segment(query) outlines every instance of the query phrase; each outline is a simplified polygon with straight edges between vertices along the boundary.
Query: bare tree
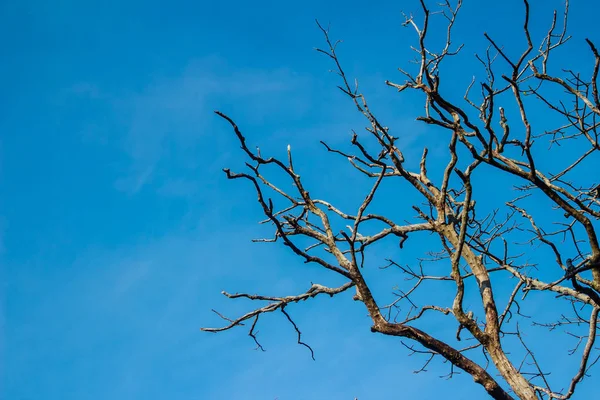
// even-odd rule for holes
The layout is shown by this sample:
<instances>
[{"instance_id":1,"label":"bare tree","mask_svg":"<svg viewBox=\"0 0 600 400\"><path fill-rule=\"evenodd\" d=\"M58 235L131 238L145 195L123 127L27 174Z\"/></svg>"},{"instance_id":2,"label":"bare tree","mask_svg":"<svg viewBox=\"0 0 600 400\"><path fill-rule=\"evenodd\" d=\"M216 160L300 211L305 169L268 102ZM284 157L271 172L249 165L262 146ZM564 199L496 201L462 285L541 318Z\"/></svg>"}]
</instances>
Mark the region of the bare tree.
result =
<instances>
[{"instance_id":1,"label":"bare tree","mask_svg":"<svg viewBox=\"0 0 600 400\"><path fill-rule=\"evenodd\" d=\"M363 303L372 321L371 331L400 338L411 351L425 354L425 364L440 356L450 364L450 376L459 370L466 372L494 399L570 399L600 355L595 344L600 303L600 249L596 224L600 217L599 152L600 101L597 84L600 55L592 41L586 39L590 58L589 73L551 68L554 55L571 39L567 33L568 1L562 13L557 11L537 49L531 39L529 2L524 0L524 50L516 56L510 55L499 39L484 35L490 46L478 57L486 77L480 84L473 81L459 99L443 91L442 64L459 53L461 46L453 46L452 35L461 3L443 2L435 13L421 0L422 21L405 14L404 24L417 32L415 71L399 70L405 77L404 83L385 82L400 93L414 90L424 98L424 114L416 119L445 133L448 144L445 165L437 172L428 171L428 149L423 150L418 169L409 169L398 140L370 108L365 97L346 76L337 53L337 44L320 24L328 47L319 50L333 62L344 92L369 123L365 134L354 134L348 150L334 148L322 141L325 150L346 160L357 172L372 179L372 187L356 211L348 212L310 194L294 164L290 147L284 160L264 156L248 147L243 133L229 116L215 112L230 124L248 160L249 172L237 173L224 169L227 177L251 182L267 221L275 227L275 237L260 241L282 242L300 258L342 276L347 282L338 288L314 284L304 293L281 297L223 292L229 299L242 298L266 304L242 316L227 320L225 327L202 329L217 333L248 324L250 336L258 343L255 333L259 317L278 310L295 327L298 343L308 347L286 307L323 294L333 297L355 286L354 299ZM368 249L377 242L393 239L404 249L415 240L427 242L430 250L411 265L389 259L388 268L397 268L406 279L390 304L381 304L364 275ZM571 354L581 359L570 380L555 388L548 376L556 365L541 365L522 330L531 325L568 335L576 341ZM404 222L368 210L384 181L417 192L423 201L403 211ZM506 177L514 188L513 198L487 214L485 204L476 204L477 177ZM545 314L556 317L548 323L520 312L532 292L541 292L547 305ZM457 328L455 340L442 340L415 326L426 318ZM430 285L446 284L446 291L453 293L453 300L446 304L428 303ZM443 20L446 38L440 49L427 46L431 24ZM294 193L285 190L262 172L270 166L282 172L293 185ZM539 155L546 152L557 155L551 163ZM341 232L332 227L341 220L348 226ZM478 299L468 310L465 297ZM569 304L569 315L558 303Z\"/></svg>"}]
</instances>

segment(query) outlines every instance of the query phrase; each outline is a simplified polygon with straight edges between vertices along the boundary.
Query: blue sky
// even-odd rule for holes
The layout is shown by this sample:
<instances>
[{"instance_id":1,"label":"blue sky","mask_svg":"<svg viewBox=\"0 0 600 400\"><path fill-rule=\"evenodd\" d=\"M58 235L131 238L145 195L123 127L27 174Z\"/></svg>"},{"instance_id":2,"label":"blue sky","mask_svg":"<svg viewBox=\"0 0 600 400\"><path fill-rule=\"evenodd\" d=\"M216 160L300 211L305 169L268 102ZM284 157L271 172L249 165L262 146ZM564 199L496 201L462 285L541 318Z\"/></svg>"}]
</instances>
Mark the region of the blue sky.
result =
<instances>
[{"instance_id":1,"label":"blue sky","mask_svg":"<svg viewBox=\"0 0 600 400\"><path fill-rule=\"evenodd\" d=\"M395 340L371 334L364 310L348 296L305 303L289 309L317 356L313 362L304 348L295 344L294 332L279 314L265 318L259 332L267 353L253 351L253 343L242 329L216 335L201 333L198 328L221 323L209 310L213 307L233 317L252 305L223 299L220 290L291 294L307 290L311 281L332 285L340 280L298 260L282 247L251 244L250 239L269 232L255 223L262 218L249 185L227 181L220 170L225 167L239 170L244 163L229 127L211 113L216 108L234 117L253 145L258 143L265 154L283 155L288 142L296 152L297 165L313 191L352 208L364 194L346 165L320 152L319 139L337 145L348 143L350 129L360 130L364 123L338 89L328 61L312 49L324 44L313 19L331 23L333 36L345 40L340 51L349 76L357 77L373 105L389 126L401 128L407 155L415 160L426 142L438 153L446 146L413 120L423 107L411 97L399 97L383 85L384 79L400 79L395 68L407 65L414 33L401 27L401 11L418 11L418 2L307 1L299 3L269 1L200 2L176 1L137 1L5 1L0 5L2 45L5 57L1 65L3 111L0 117L0 253L3 279L2 398L14 400L145 399L331 399L419 398L467 398L484 393L465 375L446 381L447 366L433 365L430 373L413 375L423 360L412 356ZM457 29L457 42L468 40L462 64L448 64L447 76L457 72L456 87L482 72L469 56L485 48L484 31L520 45L521 2L466 2ZM570 26L574 37L571 49L582 49L585 35L600 42L597 26L598 5L573 2ZM542 3L561 8L558 1L532 2L537 38L546 29L551 13L539 7ZM383 289L394 285L385 275L374 275ZM593 391L589 380L581 385L581 399Z\"/></svg>"}]
</instances>

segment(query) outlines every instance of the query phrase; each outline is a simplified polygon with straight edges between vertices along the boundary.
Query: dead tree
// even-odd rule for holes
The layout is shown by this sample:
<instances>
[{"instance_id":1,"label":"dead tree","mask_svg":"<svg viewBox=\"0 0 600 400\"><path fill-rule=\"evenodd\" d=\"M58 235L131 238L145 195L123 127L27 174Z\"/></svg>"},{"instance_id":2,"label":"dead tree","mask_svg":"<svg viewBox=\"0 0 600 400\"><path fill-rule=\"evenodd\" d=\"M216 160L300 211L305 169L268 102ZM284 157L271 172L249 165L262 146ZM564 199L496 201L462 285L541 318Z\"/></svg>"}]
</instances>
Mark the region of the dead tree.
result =
<instances>
[{"instance_id":1,"label":"dead tree","mask_svg":"<svg viewBox=\"0 0 600 400\"><path fill-rule=\"evenodd\" d=\"M453 6L447 0L434 12L421 0L422 20L406 14L405 24L417 34L415 71L403 70L404 83L385 82L399 93L414 91L424 98L424 114L416 119L440 131L447 142L446 160L438 171L428 171L428 149L423 150L418 168L409 169L398 140L370 108L365 97L346 76L337 53L337 44L320 24L328 47L318 50L332 61L343 91L369 123L364 134L353 134L348 150L334 148L323 142L324 150L342 158L359 173L372 179L372 187L354 212L345 211L330 202L312 196L294 164L289 146L286 159L267 157L247 146L245 137L230 116L215 112L230 124L247 158L248 172L224 171L229 179L250 181L266 219L275 228L274 242L281 242L306 263L313 263L343 277L347 283L335 288L315 283L304 293L280 297L222 292L229 298L243 298L265 304L253 311L227 321L224 327L202 329L211 332L220 332L247 324L253 340L259 317L278 310L296 329L299 343L308 347L286 307L320 295L335 296L355 287L354 300L362 302L372 321L371 332L400 337L412 351L428 354L427 363L440 356L451 365L450 375L462 369L494 399L570 399L600 355L595 344L600 303L600 246L596 230L600 213L600 145L599 141L600 99L597 83L600 53L589 39L589 73L551 68L556 52L568 44L567 21L569 6L555 15L542 42L535 48L530 32L528 0L524 0L523 51L517 57L509 55L501 40L484 34L490 46L478 58L486 77L479 84L474 80L459 99L444 91L443 63L459 54L461 47L452 45L452 33L462 1ZM426 239L431 250L412 265L389 260L388 266L402 273L407 284L390 304L381 304L363 273L368 266L367 250L378 241L399 240L401 249ZM557 389L547 377L556 365L541 365L522 331L533 324L570 335L577 341L571 355L580 357L579 368ZM418 192L422 202L403 210L403 222L368 210L383 183ZM482 177L506 177L515 189L513 198L487 214L478 202L476 182ZM544 322L520 312L533 291L544 294L554 320ZM414 325L424 318L436 318L443 324L457 327L456 340L442 340ZM447 304L427 303L428 285L442 283L454 298ZM431 24L437 21L445 23L445 45L437 49L426 46ZM294 192L285 191L262 171L271 167L281 171L293 185ZM552 310L557 302L570 304L571 315ZM539 155L550 151L557 156L552 164ZM334 220L347 223L347 230L334 230ZM467 308L465 297L476 298L478 303ZM536 258L545 251L552 256Z\"/></svg>"}]
</instances>

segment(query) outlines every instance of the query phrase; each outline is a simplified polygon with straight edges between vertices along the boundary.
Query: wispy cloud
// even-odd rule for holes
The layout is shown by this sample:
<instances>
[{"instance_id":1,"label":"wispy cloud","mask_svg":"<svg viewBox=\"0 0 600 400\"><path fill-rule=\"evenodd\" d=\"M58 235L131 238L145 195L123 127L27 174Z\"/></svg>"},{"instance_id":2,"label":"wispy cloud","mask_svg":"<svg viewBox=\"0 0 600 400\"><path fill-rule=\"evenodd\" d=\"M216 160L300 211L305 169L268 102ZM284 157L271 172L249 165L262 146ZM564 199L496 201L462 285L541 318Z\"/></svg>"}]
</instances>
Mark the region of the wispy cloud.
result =
<instances>
[{"instance_id":1,"label":"wispy cloud","mask_svg":"<svg viewBox=\"0 0 600 400\"><path fill-rule=\"evenodd\" d=\"M118 297L126 294L135 288L135 286L141 283L151 270L151 261L143 260L129 260L129 262L121 264L123 265L122 271L116 278L113 290L114 296Z\"/></svg>"},{"instance_id":2,"label":"wispy cloud","mask_svg":"<svg viewBox=\"0 0 600 400\"><path fill-rule=\"evenodd\" d=\"M164 182L157 190L158 194L167 197L189 197L197 192L199 183L195 180L189 180L181 178L174 179L170 179Z\"/></svg>"},{"instance_id":3,"label":"wispy cloud","mask_svg":"<svg viewBox=\"0 0 600 400\"><path fill-rule=\"evenodd\" d=\"M73 95L105 100L113 103L114 117L123 121L127 128L124 135L113 139L127 155L129 160L124 172L116 181L117 189L134 194L150 183L155 183L164 194L188 193L189 187L184 190L182 183L156 181L163 164L179 166L184 168L193 166L195 157L210 150L203 147L214 120L213 109L220 106L229 108L231 104L244 105L243 112L248 119L259 121L270 113L300 114L308 108L306 87L307 79L296 74L291 69L279 68L268 70L234 68L218 57L207 57L192 62L177 76L163 77L151 82L140 91L123 96L118 96L102 93L102 89L91 83L84 82L73 85L68 91Z\"/></svg>"}]
</instances>

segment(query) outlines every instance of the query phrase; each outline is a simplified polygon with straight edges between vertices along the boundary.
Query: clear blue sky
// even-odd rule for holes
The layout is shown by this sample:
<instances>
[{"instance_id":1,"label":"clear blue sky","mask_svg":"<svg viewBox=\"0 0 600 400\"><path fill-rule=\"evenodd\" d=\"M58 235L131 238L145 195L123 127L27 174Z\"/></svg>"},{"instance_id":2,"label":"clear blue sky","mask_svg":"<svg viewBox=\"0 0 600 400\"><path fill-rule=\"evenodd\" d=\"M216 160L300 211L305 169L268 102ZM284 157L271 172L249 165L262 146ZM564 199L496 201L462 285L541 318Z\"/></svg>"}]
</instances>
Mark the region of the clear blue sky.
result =
<instances>
[{"instance_id":1,"label":"clear blue sky","mask_svg":"<svg viewBox=\"0 0 600 400\"><path fill-rule=\"evenodd\" d=\"M8 400L323 399L440 398L463 399L484 394L469 378L439 379L448 369L437 363L428 374L411 374L423 360L412 356L395 340L371 334L364 310L348 296L305 303L289 309L317 355L313 362L304 348L295 344L294 333L279 314L264 319L259 333L267 353L253 351L253 344L243 328L215 336L198 330L221 323L209 310L214 307L232 317L252 305L224 300L220 290L289 294L304 292L312 281L331 285L340 281L294 258L284 247L252 244L249 240L267 231L255 224L261 217L249 185L226 181L222 167L242 168L241 154L227 125L211 113L218 108L236 119L253 144L260 144L264 152L281 155L289 142L297 153L297 165L311 184L311 192L338 193L339 201L356 206L341 194L358 194L351 182L353 175L342 162L323 175L325 163L334 159L320 156L319 138L334 144L347 143L350 129L361 129L364 124L346 98L339 93L327 59L312 50L324 43L313 19L331 22L333 36L344 40L340 53L350 75L358 78L388 126L410 128L404 140L408 154L419 155L424 128L412 121L423 105L400 99L382 84L384 79L400 79L395 68L407 65L415 35L402 27L400 10L418 11L418 1L306 1L302 2L268 1L62 1L4 1L0 6L2 112L0 116L0 240L2 275L2 376L0 398ZM468 77L482 72L468 56L484 49L483 31L523 46L519 33L522 5L518 0L490 2L467 0L457 29L457 41L469 41L461 71ZM598 5L574 1L571 25L574 49L583 48L583 36L600 39L597 25ZM550 13L539 9L542 2L560 8L560 1L534 1L534 26L540 34L548 25ZM593 379L582 385L580 398L591 398Z\"/></svg>"}]
</instances>

